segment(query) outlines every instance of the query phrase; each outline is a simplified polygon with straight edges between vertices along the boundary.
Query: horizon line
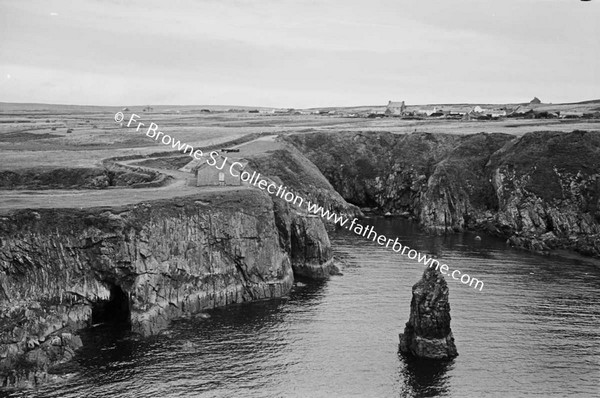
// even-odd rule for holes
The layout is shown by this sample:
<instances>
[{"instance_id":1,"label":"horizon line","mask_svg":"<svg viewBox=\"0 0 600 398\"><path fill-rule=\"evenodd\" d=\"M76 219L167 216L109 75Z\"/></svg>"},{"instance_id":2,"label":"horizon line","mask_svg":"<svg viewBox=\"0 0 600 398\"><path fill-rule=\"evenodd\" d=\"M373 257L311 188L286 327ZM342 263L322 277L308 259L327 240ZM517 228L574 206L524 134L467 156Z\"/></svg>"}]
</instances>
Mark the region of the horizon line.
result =
<instances>
[{"instance_id":1,"label":"horizon line","mask_svg":"<svg viewBox=\"0 0 600 398\"><path fill-rule=\"evenodd\" d=\"M16 102L0 101L0 104L25 105L69 106L90 107L145 107L149 106L154 107L213 107L246 108L292 109L312 109L335 108L352 108L375 107L386 107L387 103L376 105L349 105L341 106L335 105L300 107L274 106L252 105L207 104L139 104L129 105L125 104L117 105L81 104L52 103L44 102ZM416 104L412 104L408 103L404 100L406 106L445 105L518 105L530 104L530 102L437 102L432 102ZM537 105L569 105L582 104L596 102L600 102L600 98L577 101L575 102L542 102ZM401 100L392 102L403 102Z\"/></svg>"}]
</instances>

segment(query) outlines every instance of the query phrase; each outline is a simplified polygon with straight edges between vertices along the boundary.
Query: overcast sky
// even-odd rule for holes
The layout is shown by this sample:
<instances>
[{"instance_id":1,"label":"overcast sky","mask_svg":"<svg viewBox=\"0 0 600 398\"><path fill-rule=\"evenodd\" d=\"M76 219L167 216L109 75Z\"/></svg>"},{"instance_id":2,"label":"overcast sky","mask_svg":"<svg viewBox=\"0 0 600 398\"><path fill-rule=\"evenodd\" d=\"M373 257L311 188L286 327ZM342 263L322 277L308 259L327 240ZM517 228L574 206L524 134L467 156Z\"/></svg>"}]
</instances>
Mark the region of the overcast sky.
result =
<instances>
[{"instance_id":1,"label":"overcast sky","mask_svg":"<svg viewBox=\"0 0 600 398\"><path fill-rule=\"evenodd\" d=\"M28 0L0 0L0 101L104 105L211 104L292 107L371 105L386 104L388 100L405 100L408 104L458 102L525 102L537 95L544 102L568 102L600 98L600 0L585 2L574 0L410 0L345 0L341 1L277 0L132 1L106 0L68 1Z\"/></svg>"}]
</instances>

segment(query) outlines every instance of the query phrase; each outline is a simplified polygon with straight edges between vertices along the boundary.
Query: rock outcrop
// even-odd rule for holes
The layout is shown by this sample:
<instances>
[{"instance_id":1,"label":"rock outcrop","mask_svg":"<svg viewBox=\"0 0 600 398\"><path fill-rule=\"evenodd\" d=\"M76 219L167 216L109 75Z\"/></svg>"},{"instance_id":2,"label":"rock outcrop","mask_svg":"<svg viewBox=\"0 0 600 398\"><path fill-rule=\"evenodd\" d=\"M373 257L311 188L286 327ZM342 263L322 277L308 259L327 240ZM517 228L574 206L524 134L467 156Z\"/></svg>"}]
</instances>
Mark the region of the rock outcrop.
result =
<instances>
[{"instance_id":1,"label":"rock outcrop","mask_svg":"<svg viewBox=\"0 0 600 398\"><path fill-rule=\"evenodd\" d=\"M434 268L426 268L421 280L412 287L412 297L409 322L408 320L403 334L400 334L400 351L405 354L420 358L435 359L448 359L456 357L458 354L450 326L450 307L448 299L449 290L445 280L439 271Z\"/></svg>"},{"instance_id":2,"label":"rock outcrop","mask_svg":"<svg viewBox=\"0 0 600 398\"><path fill-rule=\"evenodd\" d=\"M355 205L378 209L382 213L401 214L415 219L426 229L442 233L467 230L480 230L506 238L513 245L534 250L569 249L600 258L600 136L594 132L575 131L570 133L552 132L536 132L517 137L506 134L486 134L458 135L417 133L402 135L378 132L368 133L346 132L290 135L286 139L298 148L318 167L344 199Z\"/></svg>"},{"instance_id":3,"label":"rock outcrop","mask_svg":"<svg viewBox=\"0 0 600 398\"><path fill-rule=\"evenodd\" d=\"M233 191L227 190L164 201L153 201L116 208L21 210L0 214L0 387L34 384L46 377L48 369L69 359L81 343L76 334L77 330L96 322L117 321L129 323L133 331L146 335L155 334L167 325L170 319L218 306L285 295L291 288L295 275L313 279L324 279L340 271L334 264L331 246L323 220L258 189ZM332 187L316 166L291 146L250 159L252 167L279 185L285 185L304 198L333 211L348 215L360 214L360 209L346 202ZM2 175L0 184L9 189L30 188L99 188L124 185L132 187L160 184L165 175L152 172L145 176L137 169L108 162L105 169L51 170L41 176L25 172Z\"/></svg>"},{"instance_id":4,"label":"rock outcrop","mask_svg":"<svg viewBox=\"0 0 600 398\"><path fill-rule=\"evenodd\" d=\"M137 188L163 187L171 178L167 175L150 170L137 167L125 167L114 163L101 168L58 168L52 167L5 170L0 171L0 190L20 190L69 189L102 189L118 187Z\"/></svg>"},{"instance_id":5,"label":"rock outcrop","mask_svg":"<svg viewBox=\"0 0 600 398\"><path fill-rule=\"evenodd\" d=\"M326 210L350 217L362 214L359 208L347 202L333 186L319 168L292 145L287 145L283 148L248 158L251 169L259 171L262 176L271 178L276 184L284 186L301 197L306 201L310 201L317 204ZM301 208L306 211L306 202Z\"/></svg>"},{"instance_id":6,"label":"rock outcrop","mask_svg":"<svg viewBox=\"0 0 600 398\"><path fill-rule=\"evenodd\" d=\"M498 211L491 219L494 230L506 236L513 245L539 251L557 248L574 250L586 255L600 257L600 137L598 133L576 131L568 134L547 132L530 133L504 147L490 158L490 179L498 200Z\"/></svg>"},{"instance_id":7,"label":"rock outcrop","mask_svg":"<svg viewBox=\"0 0 600 398\"><path fill-rule=\"evenodd\" d=\"M274 198L276 224L279 232L280 245L290 256L293 271L294 275L312 279L327 279L335 270L332 248L327 231L321 219L317 216L298 211L293 206L278 198Z\"/></svg>"},{"instance_id":8,"label":"rock outcrop","mask_svg":"<svg viewBox=\"0 0 600 398\"><path fill-rule=\"evenodd\" d=\"M133 331L148 335L158 332L173 318L189 313L234 303L286 295L294 282L290 257L298 257L282 248L272 201L267 194L258 190L209 193L166 201L155 201L119 208L24 210L12 212L0 217L0 385L20 385L29 380L40 379L49 366L66 359L54 347L72 350L75 346L63 342L65 333L71 333L95 320L103 320L106 305L110 308L109 317L127 319ZM321 238L324 254L331 251L325 234L311 236L314 244ZM320 229L310 222L293 221L294 229ZM305 253L303 262L321 254L313 252ZM291 241L303 239L293 234L290 228Z\"/></svg>"}]
</instances>

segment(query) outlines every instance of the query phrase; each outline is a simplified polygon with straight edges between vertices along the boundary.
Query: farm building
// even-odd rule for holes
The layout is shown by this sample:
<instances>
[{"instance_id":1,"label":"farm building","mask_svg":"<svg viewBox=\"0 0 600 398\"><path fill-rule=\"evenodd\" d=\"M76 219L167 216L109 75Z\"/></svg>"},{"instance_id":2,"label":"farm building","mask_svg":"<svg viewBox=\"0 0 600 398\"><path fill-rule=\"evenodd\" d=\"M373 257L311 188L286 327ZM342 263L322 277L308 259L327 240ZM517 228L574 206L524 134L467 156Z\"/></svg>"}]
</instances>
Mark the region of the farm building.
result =
<instances>
[{"instance_id":1,"label":"farm building","mask_svg":"<svg viewBox=\"0 0 600 398\"><path fill-rule=\"evenodd\" d=\"M221 166L225 160L225 158L221 158L214 167L204 162L194 169L196 180L196 186L240 186L242 183L240 175L234 176L230 171L230 167L234 160L228 160L225 166L220 171L217 167ZM241 174L239 166L237 167L234 174Z\"/></svg>"},{"instance_id":2,"label":"farm building","mask_svg":"<svg viewBox=\"0 0 600 398\"><path fill-rule=\"evenodd\" d=\"M418 109L413 113L417 116L428 116L428 117L438 113L439 112L436 106L432 109Z\"/></svg>"},{"instance_id":3,"label":"farm building","mask_svg":"<svg viewBox=\"0 0 600 398\"><path fill-rule=\"evenodd\" d=\"M385 112L388 115L403 115L405 111L405 103L404 101L398 102L389 101Z\"/></svg>"},{"instance_id":4,"label":"farm building","mask_svg":"<svg viewBox=\"0 0 600 398\"><path fill-rule=\"evenodd\" d=\"M571 111L561 111L560 114L560 118L564 119L565 118L580 118L584 116L584 114L583 112Z\"/></svg>"},{"instance_id":5,"label":"farm building","mask_svg":"<svg viewBox=\"0 0 600 398\"><path fill-rule=\"evenodd\" d=\"M485 109L484 109L479 106L475 106L469 113L470 116L477 117L481 117L498 118L507 116L507 112L505 110Z\"/></svg>"},{"instance_id":6,"label":"farm building","mask_svg":"<svg viewBox=\"0 0 600 398\"><path fill-rule=\"evenodd\" d=\"M242 185L241 177L232 175L231 166L236 162L243 165L236 164L233 168L233 174L240 174L246 168L247 162L242 160L228 157L218 156L214 165L207 164L207 159L195 159L191 161L186 165L178 170L182 171L194 173L195 176L196 186L238 186Z\"/></svg>"}]
</instances>

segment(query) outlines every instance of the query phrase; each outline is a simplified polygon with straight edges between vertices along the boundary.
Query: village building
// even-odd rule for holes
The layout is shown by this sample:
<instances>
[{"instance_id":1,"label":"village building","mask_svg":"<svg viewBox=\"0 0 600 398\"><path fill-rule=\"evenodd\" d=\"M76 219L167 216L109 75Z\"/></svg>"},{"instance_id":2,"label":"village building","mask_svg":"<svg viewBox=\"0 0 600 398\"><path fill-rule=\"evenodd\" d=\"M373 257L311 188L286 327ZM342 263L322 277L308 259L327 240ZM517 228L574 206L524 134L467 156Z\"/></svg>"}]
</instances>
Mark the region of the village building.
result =
<instances>
[{"instance_id":1,"label":"village building","mask_svg":"<svg viewBox=\"0 0 600 398\"><path fill-rule=\"evenodd\" d=\"M490 110L486 112L486 115L492 118L495 118L506 117L507 114L505 110Z\"/></svg>"},{"instance_id":2,"label":"village building","mask_svg":"<svg viewBox=\"0 0 600 398\"><path fill-rule=\"evenodd\" d=\"M222 170L217 169L217 168L206 163L202 163L196 168L194 170L196 181L196 186L241 186L242 183L240 175L235 176L230 173L229 168L230 164L228 162Z\"/></svg>"},{"instance_id":3,"label":"village building","mask_svg":"<svg viewBox=\"0 0 600 398\"><path fill-rule=\"evenodd\" d=\"M507 116L507 114L506 110L485 109L480 107L481 106L476 106L469 112L469 116L477 118L477 117L484 118L493 118L493 119Z\"/></svg>"},{"instance_id":4,"label":"village building","mask_svg":"<svg viewBox=\"0 0 600 398\"><path fill-rule=\"evenodd\" d=\"M183 167L178 170L193 173L195 177L195 185L199 187L204 186L240 186L244 184L241 178L241 173L246 169L247 161L219 155L219 157L206 159L195 159L191 161ZM239 163L243 166L237 165L233 168L234 173L230 170L235 161ZM212 161L216 158L216 163L208 165L207 161ZM239 174L237 176L232 174Z\"/></svg>"},{"instance_id":5,"label":"village building","mask_svg":"<svg viewBox=\"0 0 600 398\"><path fill-rule=\"evenodd\" d=\"M563 119L566 118L581 118L585 115L584 114L583 112L571 111L561 111L559 115L559 117Z\"/></svg>"},{"instance_id":6,"label":"village building","mask_svg":"<svg viewBox=\"0 0 600 398\"><path fill-rule=\"evenodd\" d=\"M432 109L419 109L414 112L415 115L418 116L428 116L428 117L439 113L439 112L436 106Z\"/></svg>"},{"instance_id":7,"label":"village building","mask_svg":"<svg viewBox=\"0 0 600 398\"><path fill-rule=\"evenodd\" d=\"M467 114L467 112L466 111L458 110L450 110L445 113L445 117L448 119L455 119L457 120L465 118L465 117Z\"/></svg>"},{"instance_id":8,"label":"village building","mask_svg":"<svg viewBox=\"0 0 600 398\"><path fill-rule=\"evenodd\" d=\"M521 116L523 115L534 112L532 107L530 106L519 106L510 114L513 115Z\"/></svg>"},{"instance_id":9,"label":"village building","mask_svg":"<svg viewBox=\"0 0 600 398\"><path fill-rule=\"evenodd\" d=\"M389 115L393 115L400 116L404 114L406 109L405 102L403 101L399 102L389 101L387 106L386 109L385 114Z\"/></svg>"}]
</instances>

